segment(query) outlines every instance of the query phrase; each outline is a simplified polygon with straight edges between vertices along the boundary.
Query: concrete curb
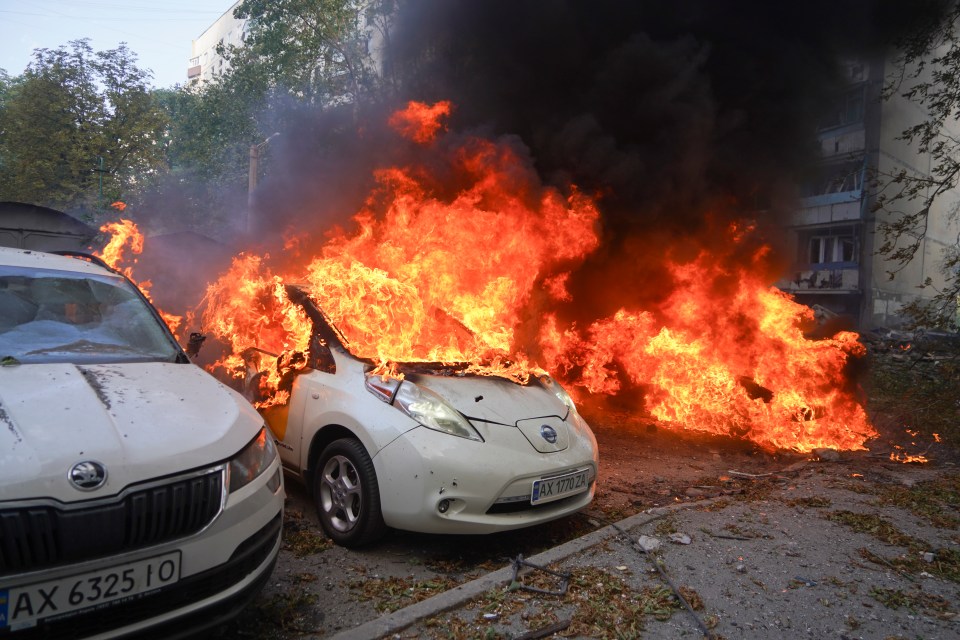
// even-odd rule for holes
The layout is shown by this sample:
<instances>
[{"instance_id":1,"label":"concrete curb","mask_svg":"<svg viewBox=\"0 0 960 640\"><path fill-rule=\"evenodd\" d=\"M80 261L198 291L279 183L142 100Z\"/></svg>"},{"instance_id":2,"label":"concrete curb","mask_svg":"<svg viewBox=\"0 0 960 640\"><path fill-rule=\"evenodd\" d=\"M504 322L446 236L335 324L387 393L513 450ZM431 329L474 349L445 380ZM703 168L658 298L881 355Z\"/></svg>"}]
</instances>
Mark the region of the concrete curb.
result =
<instances>
[{"instance_id":1,"label":"concrete curb","mask_svg":"<svg viewBox=\"0 0 960 640\"><path fill-rule=\"evenodd\" d=\"M330 640L370 640L396 633L420 621L461 605L484 594L489 590L506 583L514 576L511 565L417 603L332 636ZM689 503L649 510L630 516L613 525L609 525L531 557L524 559L535 564L545 566L564 559L620 534L619 528L625 530L651 522L679 508L689 508Z\"/></svg>"}]
</instances>

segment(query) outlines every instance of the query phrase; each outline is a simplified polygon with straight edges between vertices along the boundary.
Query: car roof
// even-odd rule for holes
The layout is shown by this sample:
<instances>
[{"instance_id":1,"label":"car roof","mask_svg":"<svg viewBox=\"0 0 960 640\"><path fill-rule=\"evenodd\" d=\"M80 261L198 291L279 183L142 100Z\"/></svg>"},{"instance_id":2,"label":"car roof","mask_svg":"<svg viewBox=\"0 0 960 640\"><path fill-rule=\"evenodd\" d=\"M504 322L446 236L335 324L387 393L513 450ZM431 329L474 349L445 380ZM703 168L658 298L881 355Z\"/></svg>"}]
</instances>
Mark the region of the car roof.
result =
<instances>
[{"instance_id":1,"label":"car roof","mask_svg":"<svg viewBox=\"0 0 960 640\"><path fill-rule=\"evenodd\" d=\"M115 273L93 262L76 257L70 257L33 250L27 250L5 247L0 247L0 265L8 266L53 269L57 270L102 275L116 275Z\"/></svg>"}]
</instances>

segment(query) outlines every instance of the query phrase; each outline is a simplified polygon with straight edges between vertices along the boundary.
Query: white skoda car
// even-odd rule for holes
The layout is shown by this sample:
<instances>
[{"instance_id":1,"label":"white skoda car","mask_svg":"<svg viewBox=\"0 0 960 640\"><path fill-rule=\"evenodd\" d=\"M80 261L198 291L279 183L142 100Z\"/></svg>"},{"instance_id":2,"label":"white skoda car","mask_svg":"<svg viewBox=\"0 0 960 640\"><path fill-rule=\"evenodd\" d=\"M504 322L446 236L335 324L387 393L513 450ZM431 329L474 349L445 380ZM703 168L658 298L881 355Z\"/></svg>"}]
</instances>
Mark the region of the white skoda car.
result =
<instances>
[{"instance_id":1,"label":"white skoda car","mask_svg":"<svg viewBox=\"0 0 960 640\"><path fill-rule=\"evenodd\" d=\"M376 540L390 527L424 533L471 534L496 532L530 526L572 514L592 502L598 467L596 438L564 390L548 376L532 377L526 385L500 377L464 373L465 365L433 363L397 364L404 379L373 374L374 363L350 353L347 341L305 292L294 286L286 286L287 298L302 307L314 326L304 368L287 367L280 389L291 392L289 403L263 411L276 437L284 467L311 489L324 531L337 543L351 548ZM278 366L274 354L252 348L245 355L252 372ZM258 387L252 375L247 388Z\"/></svg>"},{"instance_id":2,"label":"white skoda car","mask_svg":"<svg viewBox=\"0 0 960 640\"><path fill-rule=\"evenodd\" d=\"M215 625L233 616L268 579L279 551L284 494L280 464L272 438L261 417L243 397L191 363L155 310L127 278L88 259L0 247L0 638L169 637Z\"/></svg>"}]
</instances>

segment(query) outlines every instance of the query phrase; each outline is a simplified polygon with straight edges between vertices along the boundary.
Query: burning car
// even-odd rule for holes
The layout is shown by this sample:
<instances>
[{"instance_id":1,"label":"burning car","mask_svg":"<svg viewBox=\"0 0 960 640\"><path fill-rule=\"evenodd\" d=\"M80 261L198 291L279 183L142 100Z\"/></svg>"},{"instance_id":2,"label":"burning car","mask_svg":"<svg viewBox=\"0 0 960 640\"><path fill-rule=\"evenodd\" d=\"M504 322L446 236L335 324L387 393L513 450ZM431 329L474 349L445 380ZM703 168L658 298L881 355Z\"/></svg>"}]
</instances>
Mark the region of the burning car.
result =
<instances>
[{"instance_id":1,"label":"burning car","mask_svg":"<svg viewBox=\"0 0 960 640\"><path fill-rule=\"evenodd\" d=\"M246 400L191 362L147 299L126 277L90 259L0 247L0 636L22 638L140 636L150 629L168 638L174 632L202 630L238 612L268 579L279 552L284 494L279 457L264 421Z\"/></svg>"},{"instance_id":2,"label":"burning car","mask_svg":"<svg viewBox=\"0 0 960 640\"><path fill-rule=\"evenodd\" d=\"M477 373L464 363L394 362L387 372L373 360L351 353L350 343L305 290L288 284L283 293L310 321L312 328L306 352L275 353L255 346L243 353L250 372L246 384L274 432L285 468L311 489L324 531L337 543L352 548L378 539L389 527L425 533L480 534L526 527L572 514L592 502L598 466L597 441L568 394L546 374L521 380ZM257 396L264 375L280 374L276 393L287 401L270 403Z\"/></svg>"}]
</instances>

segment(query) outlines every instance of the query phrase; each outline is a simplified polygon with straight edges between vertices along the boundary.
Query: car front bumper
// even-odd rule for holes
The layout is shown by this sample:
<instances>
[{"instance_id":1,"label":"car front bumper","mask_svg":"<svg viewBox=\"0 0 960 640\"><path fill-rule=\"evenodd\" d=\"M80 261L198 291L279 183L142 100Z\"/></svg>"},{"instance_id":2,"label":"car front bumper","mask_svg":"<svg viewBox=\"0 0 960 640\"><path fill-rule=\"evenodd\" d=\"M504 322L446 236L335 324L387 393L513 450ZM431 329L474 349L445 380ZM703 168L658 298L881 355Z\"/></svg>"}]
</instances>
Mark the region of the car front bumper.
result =
<instances>
[{"instance_id":1,"label":"car front bumper","mask_svg":"<svg viewBox=\"0 0 960 640\"><path fill-rule=\"evenodd\" d=\"M587 506L594 497L598 464L596 441L586 424L570 427L579 433L562 452L537 453L518 428L500 425L488 425L484 442L473 441L420 427L407 432L379 452L374 460L379 484L384 521L388 526L417 532L451 534L484 534L530 526L567 516ZM587 471L587 489L559 500L532 505L529 498L534 481L573 471Z\"/></svg>"},{"instance_id":2,"label":"car front bumper","mask_svg":"<svg viewBox=\"0 0 960 640\"><path fill-rule=\"evenodd\" d=\"M258 592L271 573L279 552L284 494L280 464L277 458L265 472L246 486L228 496L224 508L211 524L193 536L135 551L30 573L0 576L0 593L15 586L52 581L120 566L172 552L180 553L180 579L171 585L138 597L107 602L97 607L40 620L36 625L23 628L0 628L0 638L10 637L16 640L70 638L104 639L130 636L141 638L170 638L193 634L227 620Z\"/></svg>"}]
</instances>

